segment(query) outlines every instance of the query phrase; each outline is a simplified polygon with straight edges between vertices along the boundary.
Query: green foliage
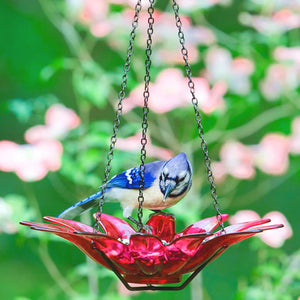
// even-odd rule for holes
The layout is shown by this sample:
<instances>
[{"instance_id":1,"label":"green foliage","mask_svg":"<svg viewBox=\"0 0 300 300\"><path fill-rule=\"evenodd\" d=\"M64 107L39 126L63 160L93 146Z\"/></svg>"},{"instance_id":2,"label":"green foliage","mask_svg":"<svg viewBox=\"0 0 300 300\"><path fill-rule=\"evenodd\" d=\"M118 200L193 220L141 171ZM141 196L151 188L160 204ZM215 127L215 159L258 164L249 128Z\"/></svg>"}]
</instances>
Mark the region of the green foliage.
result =
<instances>
[{"instance_id":1,"label":"green foliage","mask_svg":"<svg viewBox=\"0 0 300 300\"><path fill-rule=\"evenodd\" d=\"M74 247L61 239L17 225L20 220L41 222L42 215L56 215L67 206L96 191L103 179L123 69L123 61L128 43L130 21L120 15L129 7L112 3L103 17L100 11L90 11L91 15L99 13L100 29L105 28L105 20L113 27L112 31L100 37L93 35L92 21L80 14L79 1L56 0L20 1L0 1L0 74L0 141L7 140L24 145L24 132L33 126L44 124L46 110L57 102L73 109L81 120L81 124L64 135L57 137L63 148L61 167L55 173L51 171L41 180L34 182L24 182L13 173L0 172L0 199L4 204L0 214L0 263L1 299L26 300L32 299L49 300L63 299L82 300L160 299L169 300L189 299L206 300L218 299L229 300L293 300L300 296L300 255L296 229L300 226L298 214L299 176L300 162L298 154L289 155L289 169L278 177L256 170L256 177L244 180L228 176L225 181L217 186L222 209L230 214L243 209L253 209L262 216L273 209L284 213L294 230L294 235L280 250L271 248L255 238L213 262L193 284L181 292L122 294L115 276L108 270L91 262ZM181 11L188 15L193 28L204 25L214 33L215 41L210 44L198 44L200 37L196 33L195 47L199 58L191 64L194 76L204 75L206 66L205 57L210 49L217 46L228 50L233 59L243 57L254 63L253 73L248 76L251 88L246 94L239 94L229 88L224 97L224 108L203 115L203 125L212 161L219 160L221 146L228 140L237 140L254 148L267 133L278 132L290 137L292 119L299 115L299 73L294 87L284 89L277 99L269 101L261 88L262 81L267 75L268 68L275 63L274 50L279 47L299 46L299 28L280 33L265 34L240 23L241 13L268 15L276 5L274 1L233 1L226 6L212 5L210 1L198 0L195 9L189 9L187 4ZM192 106L174 108L166 113L157 113L151 110L149 116L149 135L154 146L170 150L174 153L185 151L188 155L194 167L193 188L186 198L168 211L176 215L179 230L202 217L214 215L201 149ZM126 94L143 82L144 74L144 41L138 33ZM165 68L185 69L179 62L169 63L156 56L160 47L179 49L177 44L166 41L170 34L167 30L163 39L154 46L151 78L153 83ZM124 138L131 137L141 131L141 108L137 107L122 116L118 137ZM135 151L115 150L111 176L140 163L140 143ZM107 203L104 208L107 213L122 217L119 205ZM170 13L170 1L157 1L156 8ZM91 215L85 214L80 221L92 224ZM239 77L227 86L236 87ZM192 37L192 33L188 31L186 40ZM280 82L272 87L277 91ZM190 97L187 86L186 98ZM149 161L157 158L149 156ZM145 220L150 212L144 214Z\"/></svg>"}]
</instances>

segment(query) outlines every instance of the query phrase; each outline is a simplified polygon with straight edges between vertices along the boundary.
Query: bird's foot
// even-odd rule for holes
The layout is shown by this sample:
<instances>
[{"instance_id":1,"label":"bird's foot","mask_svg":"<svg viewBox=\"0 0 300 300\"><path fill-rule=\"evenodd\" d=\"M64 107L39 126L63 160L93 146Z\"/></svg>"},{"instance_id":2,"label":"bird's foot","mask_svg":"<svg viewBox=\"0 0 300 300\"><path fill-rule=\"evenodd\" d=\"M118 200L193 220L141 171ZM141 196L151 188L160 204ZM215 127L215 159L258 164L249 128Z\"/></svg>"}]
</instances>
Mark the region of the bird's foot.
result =
<instances>
[{"instance_id":1,"label":"bird's foot","mask_svg":"<svg viewBox=\"0 0 300 300\"><path fill-rule=\"evenodd\" d=\"M138 229L142 231L142 233L151 234L152 234L153 229L152 228L150 225L143 224L139 224L141 223L132 217L130 216L127 218L134 223L138 228Z\"/></svg>"}]
</instances>

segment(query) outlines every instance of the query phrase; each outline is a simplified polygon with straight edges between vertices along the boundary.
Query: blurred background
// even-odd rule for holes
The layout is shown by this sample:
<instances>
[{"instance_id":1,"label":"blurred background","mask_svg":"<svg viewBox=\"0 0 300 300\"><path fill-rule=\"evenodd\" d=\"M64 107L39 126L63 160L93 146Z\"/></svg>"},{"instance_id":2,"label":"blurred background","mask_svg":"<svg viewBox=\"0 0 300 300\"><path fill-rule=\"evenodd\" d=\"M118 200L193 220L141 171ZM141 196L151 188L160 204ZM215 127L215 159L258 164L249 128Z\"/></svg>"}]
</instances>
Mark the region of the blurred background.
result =
<instances>
[{"instance_id":1,"label":"blurred background","mask_svg":"<svg viewBox=\"0 0 300 300\"><path fill-rule=\"evenodd\" d=\"M95 192L103 180L106 160L134 11L136 0L1 0L0 5L0 224L1 299L25 300L32 299L72 299L76 300L101 299L179 299L290 300L299 299L300 291L299 209L300 153L300 1L296 0L226 0L178 0L192 70L217 187L222 212L230 214L229 222L252 220L269 216L276 223L286 224L284 228L245 241L232 247L207 267L185 290L176 292L136 293L127 292L112 273L90 261L72 244L46 233L34 232L17 224L22 220L40 222L44 215L55 216L65 208ZM176 214L179 230L201 218L215 215L207 181L199 139L182 59L170 0L156 0L151 75L149 127L148 160L167 159L180 152L186 152L194 167L193 188L184 200L166 211ZM127 95L114 159L112 163L112 175L139 164L142 100L147 20L146 8L149 2L145 0L143 4L128 83ZM120 205L107 203L103 212L122 217ZM81 216L81 222L92 224L92 213Z\"/></svg>"}]
</instances>

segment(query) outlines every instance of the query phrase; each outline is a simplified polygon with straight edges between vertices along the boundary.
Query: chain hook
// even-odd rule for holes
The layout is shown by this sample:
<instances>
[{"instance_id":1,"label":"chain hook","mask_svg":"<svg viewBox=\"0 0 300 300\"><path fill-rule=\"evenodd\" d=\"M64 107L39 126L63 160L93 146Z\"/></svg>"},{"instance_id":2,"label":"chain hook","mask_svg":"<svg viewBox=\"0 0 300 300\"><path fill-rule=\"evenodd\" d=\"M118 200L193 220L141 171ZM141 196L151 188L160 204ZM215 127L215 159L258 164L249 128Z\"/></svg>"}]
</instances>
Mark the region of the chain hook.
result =
<instances>
[{"instance_id":1,"label":"chain hook","mask_svg":"<svg viewBox=\"0 0 300 300\"><path fill-rule=\"evenodd\" d=\"M210 186L211 195L213 199L213 204L215 211L216 209L218 223L221 229L221 232L225 232L222 215L220 211L220 206L217 197L217 193L213 175L211 167L211 160L209 156L207 143L204 137L204 129L202 123L202 118L195 93L195 86L192 78L192 74L191 67L189 63L188 52L187 48L185 46L185 36L182 30L182 23L181 19L179 15L179 7L176 0L172 0L173 2L172 6L174 11L175 15L176 26L178 30L178 35L179 41L181 45L181 51L185 65L185 69L188 80L188 85L192 98L192 102L195 114L195 119L197 123L198 129L198 134L200 138L202 151L204 155L206 171L207 171L207 175Z\"/></svg>"},{"instance_id":2,"label":"chain hook","mask_svg":"<svg viewBox=\"0 0 300 300\"><path fill-rule=\"evenodd\" d=\"M146 72L144 78L144 84L145 82L143 96L144 100L143 111L142 132L141 145L141 153L140 160L141 158L140 171L139 193L138 200L138 212L137 216L139 225L138 224L138 229L140 232L143 228L143 224L142 220L143 214L143 208L142 208L144 200L144 196L143 192L145 183L144 180L145 171L146 149L147 139L148 119L148 115L149 111L148 104L150 94L149 87L151 77L150 76L151 59L152 49L152 41L154 18L153 19L154 9L154 0L149 0L148 15L149 15L148 19L147 40L147 44L145 52L146 56L145 65L145 70Z\"/></svg>"},{"instance_id":3,"label":"chain hook","mask_svg":"<svg viewBox=\"0 0 300 300\"><path fill-rule=\"evenodd\" d=\"M127 55L125 63L123 68L124 72L122 78L121 85L121 89L118 95L119 100L115 114L115 117L113 127L113 133L110 140L110 146L109 151L107 155L107 163L105 169L103 182L101 188L103 192L99 202L98 211L100 214L99 218L101 217L102 209L104 202L104 197L107 186L108 181L112 167L111 166L111 162L114 155L114 151L117 140L117 134L119 129L120 123L120 118L122 114L123 105L123 101L126 95L125 91L126 91L128 79L128 72L130 71L131 63L131 58L133 54L133 48L135 40L137 26L138 28L139 15L142 8L141 1L143 0L137 0L137 3L135 7L135 12L134 17L132 23L132 29L130 33L129 45L127 51ZM99 229L99 225L97 220L94 227L95 230Z\"/></svg>"}]
</instances>

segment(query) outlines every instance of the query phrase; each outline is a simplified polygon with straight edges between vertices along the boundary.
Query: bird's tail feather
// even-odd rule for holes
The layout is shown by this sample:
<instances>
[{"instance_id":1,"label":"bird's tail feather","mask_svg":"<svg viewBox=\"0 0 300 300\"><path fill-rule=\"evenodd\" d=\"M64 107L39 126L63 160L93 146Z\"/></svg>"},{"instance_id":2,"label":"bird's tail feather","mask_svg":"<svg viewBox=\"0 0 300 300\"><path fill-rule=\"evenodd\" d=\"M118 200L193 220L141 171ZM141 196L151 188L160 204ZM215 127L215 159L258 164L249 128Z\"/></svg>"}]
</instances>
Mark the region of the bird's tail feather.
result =
<instances>
[{"instance_id":1,"label":"bird's tail feather","mask_svg":"<svg viewBox=\"0 0 300 300\"><path fill-rule=\"evenodd\" d=\"M72 219L86 211L87 211L92 208L92 207L97 205L98 201L98 199L102 194L102 190L100 190L100 191L79 202L68 208L61 213L57 216L59 218Z\"/></svg>"}]
</instances>

